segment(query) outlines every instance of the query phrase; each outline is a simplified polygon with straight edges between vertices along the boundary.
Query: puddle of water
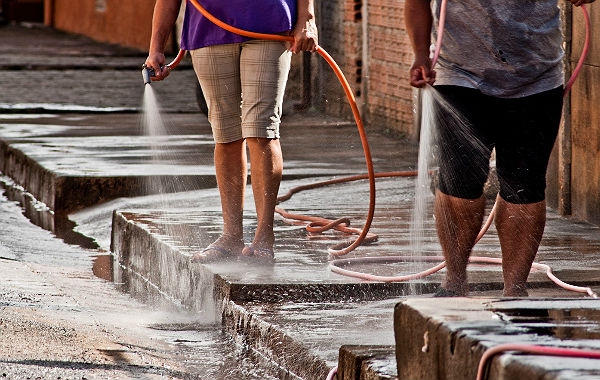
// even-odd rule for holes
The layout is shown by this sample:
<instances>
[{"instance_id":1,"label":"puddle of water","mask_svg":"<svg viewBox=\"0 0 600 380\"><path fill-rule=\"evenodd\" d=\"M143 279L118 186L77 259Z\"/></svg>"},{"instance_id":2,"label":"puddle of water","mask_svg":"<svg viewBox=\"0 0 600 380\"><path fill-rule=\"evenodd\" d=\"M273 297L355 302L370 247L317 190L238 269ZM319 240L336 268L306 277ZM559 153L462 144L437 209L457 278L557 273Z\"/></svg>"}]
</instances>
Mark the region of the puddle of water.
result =
<instances>
[{"instance_id":1,"label":"puddle of water","mask_svg":"<svg viewBox=\"0 0 600 380\"><path fill-rule=\"evenodd\" d=\"M126 309L121 313L114 315L118 320L118 325L123 326L132 335L140 334L151 341L156 343L144 347L158 356L164 357L167 362L177 362L180 369L175 369L174 378L196 378L220 380L234 379L265 380L285 379L286 374L277 367L248 348L238 344L224 331L219 323L198 313L190 313L174 308L163 308L144 311L138 311ZM119 352L115 350L114 354L118 356Z\"/></svg>"},{"instance_id":2,"label":"puddle of water","mask_svg":"<svg viewBox=\"0 0 600 380\"><path fill-rule=\"evenodd\" d=\"M195 378L222 380L236 379L255 380L297 379L272 363L249 348L234 342L228 334L216 327L190 330L178 330L178 326L172 326L172 330L160 331L167 334L172 343L173 349L190 374L194 374Z\"/></svg>"},{"instance_id":3,"label":"puddle of water","mask_svg":"<svg viewBox=\"0 0 600 380\"><path fill-rule=\"evenodd\" d=\"M97 277L105 280L111 282L113 281L113 257L109 254L104 255L98 255L93 258L92 269L93 274Z\"/></svg>"},{"instance_id":4,"label":"puddle of water","mask_svg":"<svg viewBox=\"0 0 600 380\"><path fill-rule=\"evenodd\" d=\"M600 339L600 310L596 309L572 309L566 308L562 309L526 308L508 308L494 311L501 319L524 329L531 333L542 336L547 336L563 340L595 340Z\"/></svg>"}]
</instances>

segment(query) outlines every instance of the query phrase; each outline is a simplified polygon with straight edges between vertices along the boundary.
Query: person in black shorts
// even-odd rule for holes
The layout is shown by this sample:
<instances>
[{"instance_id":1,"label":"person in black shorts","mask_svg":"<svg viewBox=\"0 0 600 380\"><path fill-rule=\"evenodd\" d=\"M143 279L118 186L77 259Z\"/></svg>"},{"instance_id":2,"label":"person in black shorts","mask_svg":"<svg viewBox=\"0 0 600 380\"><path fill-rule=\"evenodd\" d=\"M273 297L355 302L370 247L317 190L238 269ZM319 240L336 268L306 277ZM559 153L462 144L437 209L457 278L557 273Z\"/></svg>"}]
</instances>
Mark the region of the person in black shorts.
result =
<instances>
[{"instance_id":1,"label":"person in black shorts","mask_svg":"<svg viewBox=\"0 0 600 380\"><path fill-rule=\"evenodd\" d=\"M434 208L437 231L447 266L445 278L436 296L466 296L469 292L467 273L468 260L482 225L486 202L483 192L489 171L489 162L492 149L496 150L496 167L500 190L497 199L495 222L501 247L503 263L504 296L527 296L526 282L543 234L546 217L545 189L547 164L558 132L561 117L564 79L562 37L558 0L542 0L531 2L516 0L463 0L459 2L448 1L443 36L433 31L434 38L442 38L437 67L433 71L430 51L432 26L440 19L441 0L405 0L405 21L415 56L410 72L410 85L420 88L434 84L435 98L439 99L435 110L439 169L439 178ZM578 6L595 0L570 0L572 4Z\"/></svg>"}]
</instances>

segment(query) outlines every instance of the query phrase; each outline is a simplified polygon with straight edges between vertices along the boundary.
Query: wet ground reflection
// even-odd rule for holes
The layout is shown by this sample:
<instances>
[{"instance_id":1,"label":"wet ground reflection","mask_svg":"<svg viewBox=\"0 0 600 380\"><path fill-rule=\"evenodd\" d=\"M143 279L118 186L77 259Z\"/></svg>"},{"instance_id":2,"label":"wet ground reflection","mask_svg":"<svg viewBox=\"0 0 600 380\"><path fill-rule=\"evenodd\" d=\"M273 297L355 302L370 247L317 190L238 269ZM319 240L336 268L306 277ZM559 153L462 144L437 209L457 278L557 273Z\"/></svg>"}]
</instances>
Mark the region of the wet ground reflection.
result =
<instances>
[{"instance_id":1,"label":"wet ground reflection","mask_svg":"<svg viewBox=\"0 0 600 380\"><path fill-rule=\"evenodd\" d=\"M507 321L518 327L522 327L530 333L536 334L542 336L547 336L563 340L595 340L600 338L600 310L594 309L573 309L569 308L561 309L538 309L517 308L513 309L502 309L495 312L503 320Z\"/></svg>"}]
</instances>

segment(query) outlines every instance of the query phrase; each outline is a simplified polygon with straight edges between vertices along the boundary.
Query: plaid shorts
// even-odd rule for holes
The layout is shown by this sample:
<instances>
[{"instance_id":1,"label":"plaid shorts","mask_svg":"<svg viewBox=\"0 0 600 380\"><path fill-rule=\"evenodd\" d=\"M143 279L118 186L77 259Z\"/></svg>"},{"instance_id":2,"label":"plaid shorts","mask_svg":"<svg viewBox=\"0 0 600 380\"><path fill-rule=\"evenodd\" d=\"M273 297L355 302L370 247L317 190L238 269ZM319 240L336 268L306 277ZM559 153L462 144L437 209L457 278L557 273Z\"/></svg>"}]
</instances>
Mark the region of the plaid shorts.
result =
<instances>
[{"instance_id":1,"label":"plaid shorts","mask_svg":"<svg viewBox=\"0 0 600 380\"><path fill-rule=\"evenodd\" d=\"M252 40L241 43L210 46L191 51L192 63L208 105L208 117L216 143L227 143L250 137L254 137L274 139L279 137L279 127L281 119L283 99L291 62L291 54L284 43L276 41Z\"/></svg>"}]
</instances>

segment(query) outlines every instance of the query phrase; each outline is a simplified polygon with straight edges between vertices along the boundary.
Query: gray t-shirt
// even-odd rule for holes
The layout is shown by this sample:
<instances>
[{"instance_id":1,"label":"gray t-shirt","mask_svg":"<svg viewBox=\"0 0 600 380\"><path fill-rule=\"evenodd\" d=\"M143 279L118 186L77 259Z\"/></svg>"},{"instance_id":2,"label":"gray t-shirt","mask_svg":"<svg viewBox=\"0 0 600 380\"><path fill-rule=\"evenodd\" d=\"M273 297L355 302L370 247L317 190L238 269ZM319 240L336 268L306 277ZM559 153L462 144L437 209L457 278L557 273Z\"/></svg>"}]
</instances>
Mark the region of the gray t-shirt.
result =
<instances>
[{"instance_id":1,"label":"gray t-shirt","mask_svg":"<svg viewBox=\"0 0 600 380\"><path fill-rule=\"evenodd\" d=\"M436 68L436 85L454 85L475 88L488 95L507 98L523 97L558 87L564 83L563 60L564 52L562 48L563 39L560 21L560 13L557 0L448 0L445 27L443 34L440 54ZM441 0L433 0L435 23L434 38L436 38Z\"/></svg>"}]
</instances>

